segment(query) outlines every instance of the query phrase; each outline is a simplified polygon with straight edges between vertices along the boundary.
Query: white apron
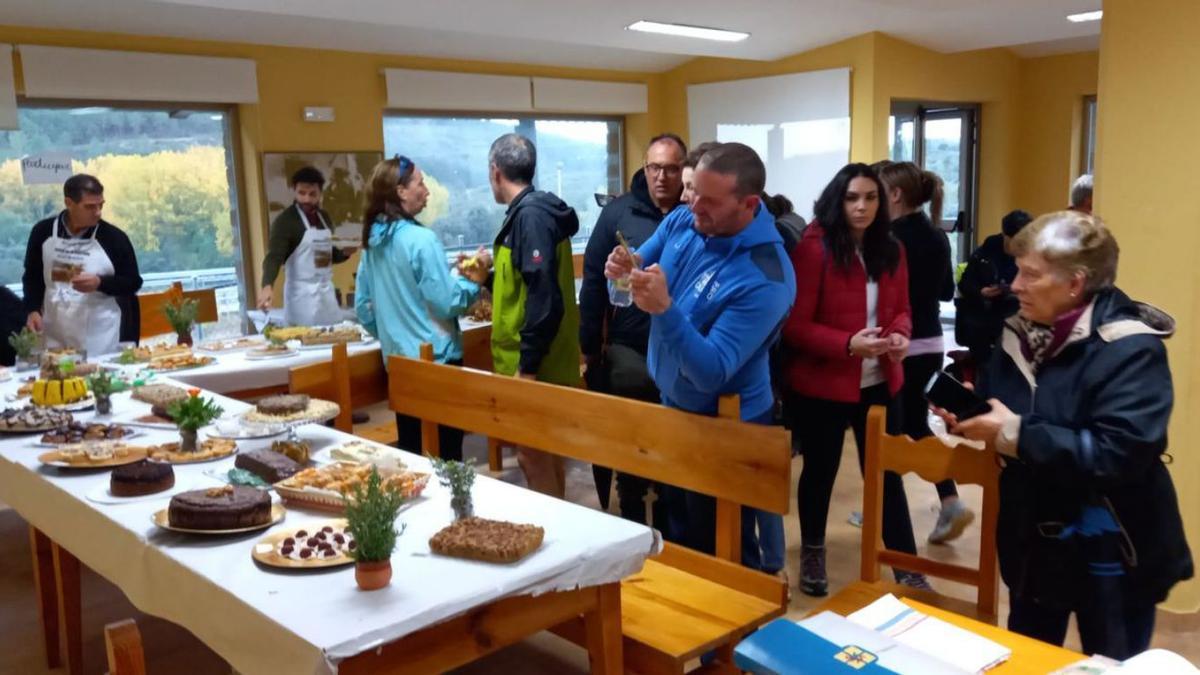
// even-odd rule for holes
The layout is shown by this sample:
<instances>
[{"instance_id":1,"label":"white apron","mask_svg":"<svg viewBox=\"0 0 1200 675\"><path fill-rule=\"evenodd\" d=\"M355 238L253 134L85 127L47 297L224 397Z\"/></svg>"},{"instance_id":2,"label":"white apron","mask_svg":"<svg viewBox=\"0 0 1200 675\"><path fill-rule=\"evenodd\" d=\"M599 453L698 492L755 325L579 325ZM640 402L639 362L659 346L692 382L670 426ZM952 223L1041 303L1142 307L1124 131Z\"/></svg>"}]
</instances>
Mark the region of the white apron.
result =
<instances>
[{"instance_id":1,"label":"white apron","mask_svg":"<svg viewBox=\"0 0 1200 675\"><path fill-rule=\"evenodd\" d=\"M121 311L115 298L99 291L84 294L73 289L70 282L76 275L85 273L111 277L115 272L114 264L95 237L99 227L94 228L91 237L77 239L57 237L62 218L61 214L52 228L52 234L42 245L42 255L45 290L43 301L43 327L47 347L52 349L68 347L85 351L91 356L111 353L117 350L120 334Z\"/></svg>"},{"instance_id":2,"label":"white apron","mask_svg":"<svg viewBox=\"0 0 1200 675\"><path fill-rule=\"evenodd\" d=\"M303 210L297 205L293 205L305 227L305 236L285 263L284 306L285 321L288 325L317 326L331 325L341 322L342 313L337 304L333 282L332 235L329 225L318 210L318 216L325 228L312 227Z\"/></svg>"}]
</instances>

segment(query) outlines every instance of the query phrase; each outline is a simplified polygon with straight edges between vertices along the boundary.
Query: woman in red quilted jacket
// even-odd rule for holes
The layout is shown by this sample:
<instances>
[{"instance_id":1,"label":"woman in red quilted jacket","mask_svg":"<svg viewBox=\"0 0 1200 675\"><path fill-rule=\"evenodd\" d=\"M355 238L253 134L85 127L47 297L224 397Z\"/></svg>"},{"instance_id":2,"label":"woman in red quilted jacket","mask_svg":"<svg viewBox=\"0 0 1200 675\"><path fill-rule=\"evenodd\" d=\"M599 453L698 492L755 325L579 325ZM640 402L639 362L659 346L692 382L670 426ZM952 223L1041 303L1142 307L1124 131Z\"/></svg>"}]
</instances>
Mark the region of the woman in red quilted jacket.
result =
<instances>
[{"instance_id":1,"label":"woman in red quilted jacket","mask_svg":"<svg viewBox=\"0 0 1200 675\"><path fill-rule=\"evenodd\" d=\"M796 274L797 296L783 332L791 425L804 458L797 491L802 539L801 588L807 595L822 596L827 593L824 541L829 504L840 461L845 429L853 428L861 468L863 462L866 413L871 405L887 405L889 431L896 434L901 424L897 395L903 384L902 362L908 350L911 321L904 247L893 237L886 207L880 202L886 191L876 174L866 164L850 164L838 172L817 200L814 210L815 219L791 254ZM908 553L917 552L901 477L889 472L884 483L883 541L887 548ZM898 582L928 589L924 576L894 570Z\"/></svg>"}]
</instances>

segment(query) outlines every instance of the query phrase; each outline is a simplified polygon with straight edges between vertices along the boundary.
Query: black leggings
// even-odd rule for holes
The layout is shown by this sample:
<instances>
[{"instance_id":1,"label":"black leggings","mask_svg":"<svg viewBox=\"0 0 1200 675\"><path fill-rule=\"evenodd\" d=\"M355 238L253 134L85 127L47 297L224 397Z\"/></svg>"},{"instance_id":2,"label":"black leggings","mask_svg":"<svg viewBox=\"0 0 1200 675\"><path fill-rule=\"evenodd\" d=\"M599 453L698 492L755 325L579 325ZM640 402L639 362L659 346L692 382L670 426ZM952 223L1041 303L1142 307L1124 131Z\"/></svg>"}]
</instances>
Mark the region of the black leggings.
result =
<instances>
[{"instance_id":1,"label":"black leggings","mask_svg":"<svg viewBox=\"0 0 1200 675\"><path fill-rule=\"evenodd\" d=\"M816 546L824 545L829 506L840 462L846 426L853 428L861 472L863 466L865 447L865 431L867 412L872 405L887 405L887 431L895 434L901 427L898 400L890 398L886 383L862 390L859 403L847 403L798 396L793 407L795 416L792 427L801 447L803 460L797 495L803 545ZM887 549L915 554L916 548L905 492L900 476L892 472L884 472L882 537Z\"/></svg>"},{"instance_id":2,"label":"black leggings","mask_svg":"<svg viewBox=\"0 0 1200 675\"><path fill-rule=\"evenodd\" d=\"M933 434L928 425L928 405L924 391L927 384L933 374L941 369L944 357L938 353L909 356L903 361L904 377L904 385L899 395L902 413L902 432L917 440ZM935 488L940 499L959 496L953 479L937 482Z\"/></svg>"}]
</instances>

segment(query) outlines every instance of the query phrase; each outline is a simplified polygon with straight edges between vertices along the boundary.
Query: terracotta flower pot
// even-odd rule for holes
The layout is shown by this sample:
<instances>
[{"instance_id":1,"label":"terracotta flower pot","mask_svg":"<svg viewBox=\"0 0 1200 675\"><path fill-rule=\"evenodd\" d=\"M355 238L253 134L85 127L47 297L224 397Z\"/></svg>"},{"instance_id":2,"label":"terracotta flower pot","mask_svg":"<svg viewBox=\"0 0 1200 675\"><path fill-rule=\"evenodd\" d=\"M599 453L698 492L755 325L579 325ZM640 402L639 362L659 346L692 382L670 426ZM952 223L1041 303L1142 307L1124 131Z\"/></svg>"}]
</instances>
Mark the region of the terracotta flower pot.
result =
<instances>
[{"instance_id":1,"label":"terracotta flower pot","mask_svg":"<svg viewBox=\"0 0 1200 675\"><path fill-rule=\"evenodd\" d=\"M389 585L392 575L392 569L390 560L370 562L356 562L355 567L355 580L360 589L367 591L377 590Z\"/></svg>"}]
</instances>

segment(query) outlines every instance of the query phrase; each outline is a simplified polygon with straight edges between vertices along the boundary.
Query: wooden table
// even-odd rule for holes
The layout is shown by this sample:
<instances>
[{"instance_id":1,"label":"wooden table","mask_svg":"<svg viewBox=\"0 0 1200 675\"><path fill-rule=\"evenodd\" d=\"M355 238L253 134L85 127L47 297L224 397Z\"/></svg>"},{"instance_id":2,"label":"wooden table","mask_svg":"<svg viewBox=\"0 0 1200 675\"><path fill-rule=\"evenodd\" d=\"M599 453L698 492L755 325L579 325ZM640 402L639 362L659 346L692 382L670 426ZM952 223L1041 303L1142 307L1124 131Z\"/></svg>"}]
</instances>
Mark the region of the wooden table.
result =
<instances>
[{"instance_id":1,"label":"wooden table","mask_svg":"<svg viewBox=\"0 0 1200 675\"><path fill-rule=\"evenodd\" d=\"M902 601L920 611L970 631L1012 649L1012 656L1007 662L987 671L989 675L1042 675L1084 659L1084 655L957 614L904 596ZM811 614L829 611L846 616L870 604L886 593L883 588L861 581L856 581L814 609Z\"/></svg>"}]
</instances>

